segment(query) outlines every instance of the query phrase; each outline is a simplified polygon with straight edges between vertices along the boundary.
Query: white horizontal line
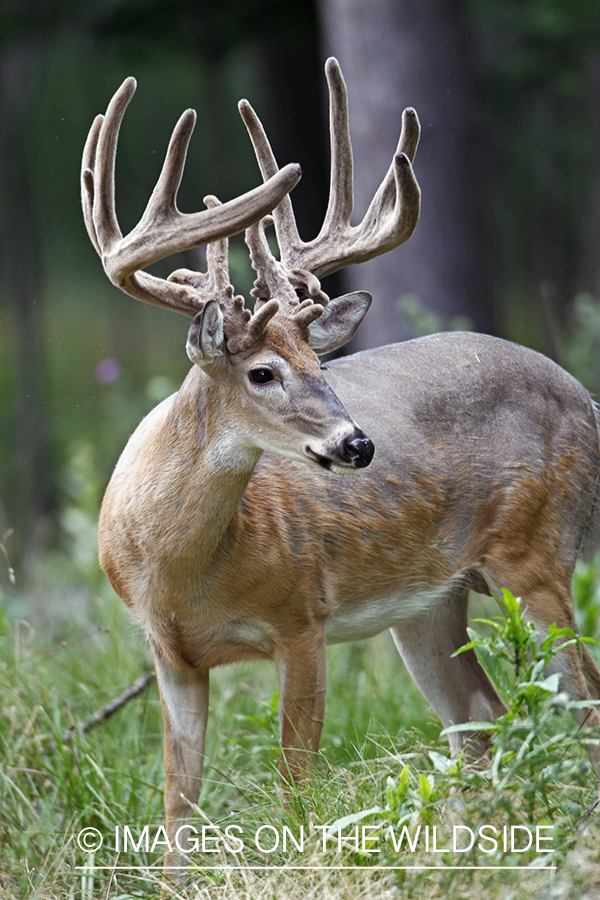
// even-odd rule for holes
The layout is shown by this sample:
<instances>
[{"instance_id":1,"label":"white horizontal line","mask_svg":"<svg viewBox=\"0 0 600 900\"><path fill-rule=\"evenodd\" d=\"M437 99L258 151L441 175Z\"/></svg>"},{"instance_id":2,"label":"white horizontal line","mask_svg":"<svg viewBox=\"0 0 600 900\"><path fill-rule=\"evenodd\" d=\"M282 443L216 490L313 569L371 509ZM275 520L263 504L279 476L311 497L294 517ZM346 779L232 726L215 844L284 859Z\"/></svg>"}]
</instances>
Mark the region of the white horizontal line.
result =
<instances>
[{"instance_id":1,"label":"white horizontal line","mask_svg":"<svg viewBox=\"0 0 600 900\"><path fill-rule=\"evenodd\" d=\"M191 872L197 871L254 870L356 870L442 870L446 871L461 870L527 870L531 872L550 870L556 871L556 866L552 865L542 866L522 866L518 865L478 866L470 865L462 866L422 865L374 866L334 866L311 866L283 865L279 866L255 865L229 865L203 866L192 865L188 866L169 866L165 871L181 870ZM163 866L126 866L95 865L91 866L75 866L76 871L90 871L107 870L111 871L136 870L163 870Z\"/></svg>"}]
</instances>

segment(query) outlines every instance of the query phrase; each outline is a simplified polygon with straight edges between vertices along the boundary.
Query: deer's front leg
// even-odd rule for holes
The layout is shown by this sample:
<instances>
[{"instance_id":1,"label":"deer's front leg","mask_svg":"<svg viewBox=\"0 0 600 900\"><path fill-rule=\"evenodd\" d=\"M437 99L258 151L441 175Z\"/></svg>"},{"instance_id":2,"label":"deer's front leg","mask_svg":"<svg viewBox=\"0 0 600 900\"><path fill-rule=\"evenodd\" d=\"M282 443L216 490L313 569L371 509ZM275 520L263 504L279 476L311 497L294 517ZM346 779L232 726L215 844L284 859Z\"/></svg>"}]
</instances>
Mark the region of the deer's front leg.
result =
<instances>
[{"instance_id":1,"label":"deer's front leg","mask_svg":"<svg viewBox=\"0 0 600 900\"><path fill-rule=\"evenodd\" d=\"M186 854L190 832L186 826L193 811L181 795L192 803L196 803L201 789L209 695L209 673L190 669L179 669L155 652L157 678L164 721L164 766L166 778L164 797L167 833L173 852L166 852L164 866L166 874L170 866L181 867L187 865L189 858ZM171 877L176 876L176 872L171 871Z\"/></svg>"},{"instance_id":2,"label":"deer's front leg","mask_svg":"<svg viewBox=\"0 0 600 900\"><path fill-rule=\"evenodd\" d=\"M324 717L326 689L326 649L324 629L320 628L315 632L303 634L278 647L275 656L279 680L279 720L282 751L280 766L280 779L284 787L293 783L299 786L309 778L315 764Z\"/></svg>"}]
</instances>

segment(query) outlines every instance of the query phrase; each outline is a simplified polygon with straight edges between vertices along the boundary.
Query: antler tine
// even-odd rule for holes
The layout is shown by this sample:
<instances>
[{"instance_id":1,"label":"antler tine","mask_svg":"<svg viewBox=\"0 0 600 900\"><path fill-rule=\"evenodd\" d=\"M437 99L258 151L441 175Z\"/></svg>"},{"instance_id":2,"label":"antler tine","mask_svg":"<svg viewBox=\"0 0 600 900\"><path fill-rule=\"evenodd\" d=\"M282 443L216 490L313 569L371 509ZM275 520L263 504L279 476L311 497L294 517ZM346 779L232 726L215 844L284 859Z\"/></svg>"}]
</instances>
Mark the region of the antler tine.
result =
<instances>
[{"instance_id":1,"label":"antler tine","mask_svg":"<svg viewBox=\"0 0 600 900\"><path fill-rule=\"evenodd\" d=\"M226 238L212 243L207 248L207 272L203 273L184 269L177 270L169 276L169 282L189 285L194 288L202 305L210 300L217 300L223 313L228 349L230 353L235 354L251 346L260 338L271 318L279 311L280 305L279 300L271 300L256 308L253 316L249 310L244 308L244 297L234 295L234 289L229 280L228 261L228 242ZM260 255L265 253L266 239L264 235L264 219L246 229L246 237L251 253L256 252ZM204 198L204 203L212 210L222 205L213 194ZM253 236L249 241L248 237L249 232Z\"/></svg>"},{"instance_id":2,"label":"antler tine","mask_svg":"<svg viewBox=\"0 0 600 900\"><path fill-rule=\"evenodd\" d=\"M230 283L228 261L228 239L224 238L213 242L207 246L206 255L207 269L206 273L184 268L179 269L170 274L167 280L169 284L185 284L193 287L197 295L197 302L199 308L212 299L218 301L223 308L233 304L233 287ZM204 198L204 202L207 208L214 209L222 205L218 198L213 195L209 195Z\"/></svg>"},{"instance_id":3,"label":"antler tine","mask_svg":"<svg viewBox=\"0 0 600 900\"><path fill-rule=\"evenodd\" d=\"M257 298L255 310L259 310L262 304L272 298L276 298L279 302L281 310L286 313L298 306L298 299L296 293L284 268L271 252L265 233L265 227L273 223L273 218L268 216L246 230L245 239L250 255L251 263L257 275L251 294Z\"/></svg>"},{"instance_id":4,"label":"antler tine","mask_svg":"<svg viewBox=\"0 0 600 900\"><path fill-rule=\"evenodd\" d=\"M213 273L216 290L221 294L228 295L228 290L231 286L229 276L228 239L224 238L208 245L206 251L208 273ZM207 208L212 209L222 205L215 195L207 195L203 201Z\"/></svg>"},{"instance_id":5,"label":"antler tine","mask_svg":"<svg viewBox=\"0 0 600 900\"><path fill-rule=\"evenodd\" d=\"M348 120L347 91L337 59L329 58L325 66L330 98L330 130L331 152L330 195L324 222L318 236L310 242L303 242L298 234L290 198L286 197L273 214L282 263L292 284L320 302L328 302L326 297L313 282L348 265L365 261L396 247L408 238L417 224L420 208L420 193L411 165L417 148L420 128L416 112L412 109L404 110L402 131L395 157L361 224L355 227L350 225L353 203L353 162ZM250 134L263 178L277 172L277 164L262 125L247 101L241 101L240 111Z\"/></svg>"},{"instance_id":6,"label":"antler tine","mask_svg":"<svg viewBox=\"0 0 600 900\"><path fill-rule=\"evenodd\" d=\"M244 297L234 295L234 289L230 282L228 260L228 239L224 238L208 244L206 253L207 269L206 273L182 268L175 271L168 278L169 285L188 285L195 290L197 309L201 308L210 300L217 300L228 322L228 334L243 330L251 316L250 311L244 308ZM208 209L215 209L223 205L215 195L208 195L203 200Z\"/></svg>"},{"instance_id":7,"label":"antler tine","mask_svg":"<svg viewBox=\"0 0 600 900\"><path fill-rule=\"evenodd\" d=\"M94 181L92 173L94 168L99 134L105 117L99 114L95 119L90 130L84 147L82 163L82 203L84 220L88 234L97 252L101 256L101 250L93 219L94 195Z\"/></svg>"},{"instance_id":8,"label":"antler tine","mask_svg":"<svg viewBox=\"0 0 600 900\"><path fill-rule=\"evenodd\" d=\"M409 158L412 164L415 157L420 137L420 125L417 113L411 106L404 110L402 118L402 126L400 138L396 154L405 153Z\"/></svg>"},{"instance_id":9,"label":"antler tine","mask_svg":"<svg viewBox=\"0 0 600 900\"><path fill-rule=\"evenodd\" d=\"M238 108L249 134L263 179L271 178L280 170L277 163L263 125L249 102L244 99L239 101ZM281 249L282 245L300 248L302 244L297 227L291 199L286 195L273 212L277 237Z\"/></svg>"},{"instance_id":10,"label":"antler tine","mask_svg":"<svg viewBox=\"0 0 600 900\"><path fill-rule=\"evenodd\" d=\"M360 225L354 230L357 238L354 254L364 261L392 249L407 240L414 230L418 221L420 209L420 190L415 178L408 155L398 150L389 170L374 197Z\"/></svg>"},{"instance_id":11,"label":"antler tine","mask_svg":"<svg viewBox=\"0 0 600 900\"><path fill-rule=\"evenodd\" d=\"M282 259L282 265L273 257L264 236L264 225L261 239L258 231L249 228L246 233L246 242L250 250L254 268L258 276L252 293L260 299L265 300L275 286L280 290L280 282L282 277L294 288L307 295L316 302L326 304L329 298L321 289L319 281L309 272L292 264L286 265L287 260L300 254L304 245L299 235L290 198L287 194L273 211L272 215ZM272 177L279 169L263 125L248 100L241 100L237 106L248 131L263 178ZM298 301L286 300L283 306L290 307L297 305Z\"/></svg>"},{"instance_id":12,"label":"antler tine","mask_svg":"<svg viewBox=\"0 0 600 900\"><path fill-rule=\"evenodd\" d=\"M110 101L99 133L95 159L95 167L92 171L94 182L94 196L93 219L99 244L102 248L111 247L122 237L116 214L115 203L115 167L118 136L124 113L137 87L135 79L131 77L126 79Z\"/></svg>"},{"instance_id":13,"label":"antler tine","mask_svg":"<svg viewBox=\"0 0 600 900\"><path fill-rule=\"evenodd\" d=\"M193 110L184 111L173 132L161 173L140 222L126 237L122 236L115 211L114 176L118 134L123 116L136 88L135 78L128 78L114 96L104 117L98 116L92 126L84 151L82 171L82 198L85 222L93 244L102 259L105 270L111 281L127 293L139 299L193 316L198 310L200 301L189 284L157 278L140 270L158 260L177 252L213 242L242 231L271 211L301 178L301 168L293 163L278 171L261 186L228 202L196 213L184 214L177 209L176 198L183 171L188 146L196 118Z\"/></svg>"},{"instance_id":14,"label":"antler tine","mask_svg":"<svg viewBox=\"0 0 600 900\"><path fill-rule=\"evenodd\" d=\"M335 224L349 225L353 209L354 200L353 183L353 158L349 127L347 91L339 63L332 57L326 61L325 70L329 92L329 118L331 158L330 167L330 192L328 205L320 235L327 235Z\"/></svg>"}]
</instances>

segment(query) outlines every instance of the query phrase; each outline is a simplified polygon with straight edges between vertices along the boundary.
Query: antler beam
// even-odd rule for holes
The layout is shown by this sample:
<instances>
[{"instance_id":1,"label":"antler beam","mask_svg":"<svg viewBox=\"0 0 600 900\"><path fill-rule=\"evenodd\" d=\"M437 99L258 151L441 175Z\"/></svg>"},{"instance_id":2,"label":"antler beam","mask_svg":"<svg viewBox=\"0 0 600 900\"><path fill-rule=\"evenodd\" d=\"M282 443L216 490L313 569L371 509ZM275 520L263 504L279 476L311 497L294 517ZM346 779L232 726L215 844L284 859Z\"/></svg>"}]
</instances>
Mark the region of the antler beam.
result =
<instances>
[{"instance_id":1,"label":"antler beam","mask_svg":"<svg viewBox=\"0 0 600 900\"><path fill-rule=\"evenodd\" d=\"M325 66L330 98L331 173L329 203L320 233L313 241L303 242L299 236L290 198L285 196L273 214L282 262L294 287L304 288L307 271L319 279L348 265L365 261L396 247L410 237L418 221L420 208L420 191L411 166L419 142L420 126L415 109L407 108L403 114L401 135L395 156L360 225L354 227L349 224L353 208L353 163L348 121L347 90L339 65L335 58L329 58ZM248 101L241 100L239 109L252 141L261 172L265 180L274 177L279 169L263 126Z\"/></svg>"},{"instance_id":2,"label":"antler beam","mask_svg":"<svg viewBox=\"0 0 600 900\"><path fill-rule=\"evenodd\" d=\"M199 309L199 299L191 285L167 281L139 270L171 254L219 240L242 231L273 210L301 178L301 167L291 163L278 171L261 186L226 203L191 214L183 214L177 209L176 198L182 175L189 142L197 117L193 109L184 112L174 129L160 176L140 222L127 236L123 237L116 215L114 182L116 150L120 126L126 109L136 89L136 79L128 78L113 97L104 116L97 116L88 135L82 162L82 198L84 217L89 236L101 258L106 272L112 283L137 299L176 310L192 317Z\"/></svg>"}]
</instances>

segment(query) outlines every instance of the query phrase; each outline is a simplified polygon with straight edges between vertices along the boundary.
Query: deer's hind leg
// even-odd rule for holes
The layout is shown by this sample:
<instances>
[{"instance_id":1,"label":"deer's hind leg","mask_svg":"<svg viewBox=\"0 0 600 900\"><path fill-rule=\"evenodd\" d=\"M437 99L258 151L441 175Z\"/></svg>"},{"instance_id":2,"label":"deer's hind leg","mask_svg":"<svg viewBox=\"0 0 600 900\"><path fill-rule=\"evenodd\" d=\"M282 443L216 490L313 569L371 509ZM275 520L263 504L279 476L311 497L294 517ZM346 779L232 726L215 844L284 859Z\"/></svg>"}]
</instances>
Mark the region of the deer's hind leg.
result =
<instances>
[{"instance_id":1,"label":"deer's hind leg","mask_svg":"<svg viewBox=\"0 0 600 900\"><path fill-rule=\"evenodd\" d=\"M491 721L506 712L506 708L478 661L474 651L469 650L456 657L451 656L457 649L469 641L467 630L468 589L462 585L451 589L443 600L434 608L407 620L390 629L397 648L414 681L446 727L471 721ZM488 743L484 736L471 732L456 732L448 735L452 754L457 755L467 743L470 753L477 757L487 750Z\"/></svg>"}]
</instances>

